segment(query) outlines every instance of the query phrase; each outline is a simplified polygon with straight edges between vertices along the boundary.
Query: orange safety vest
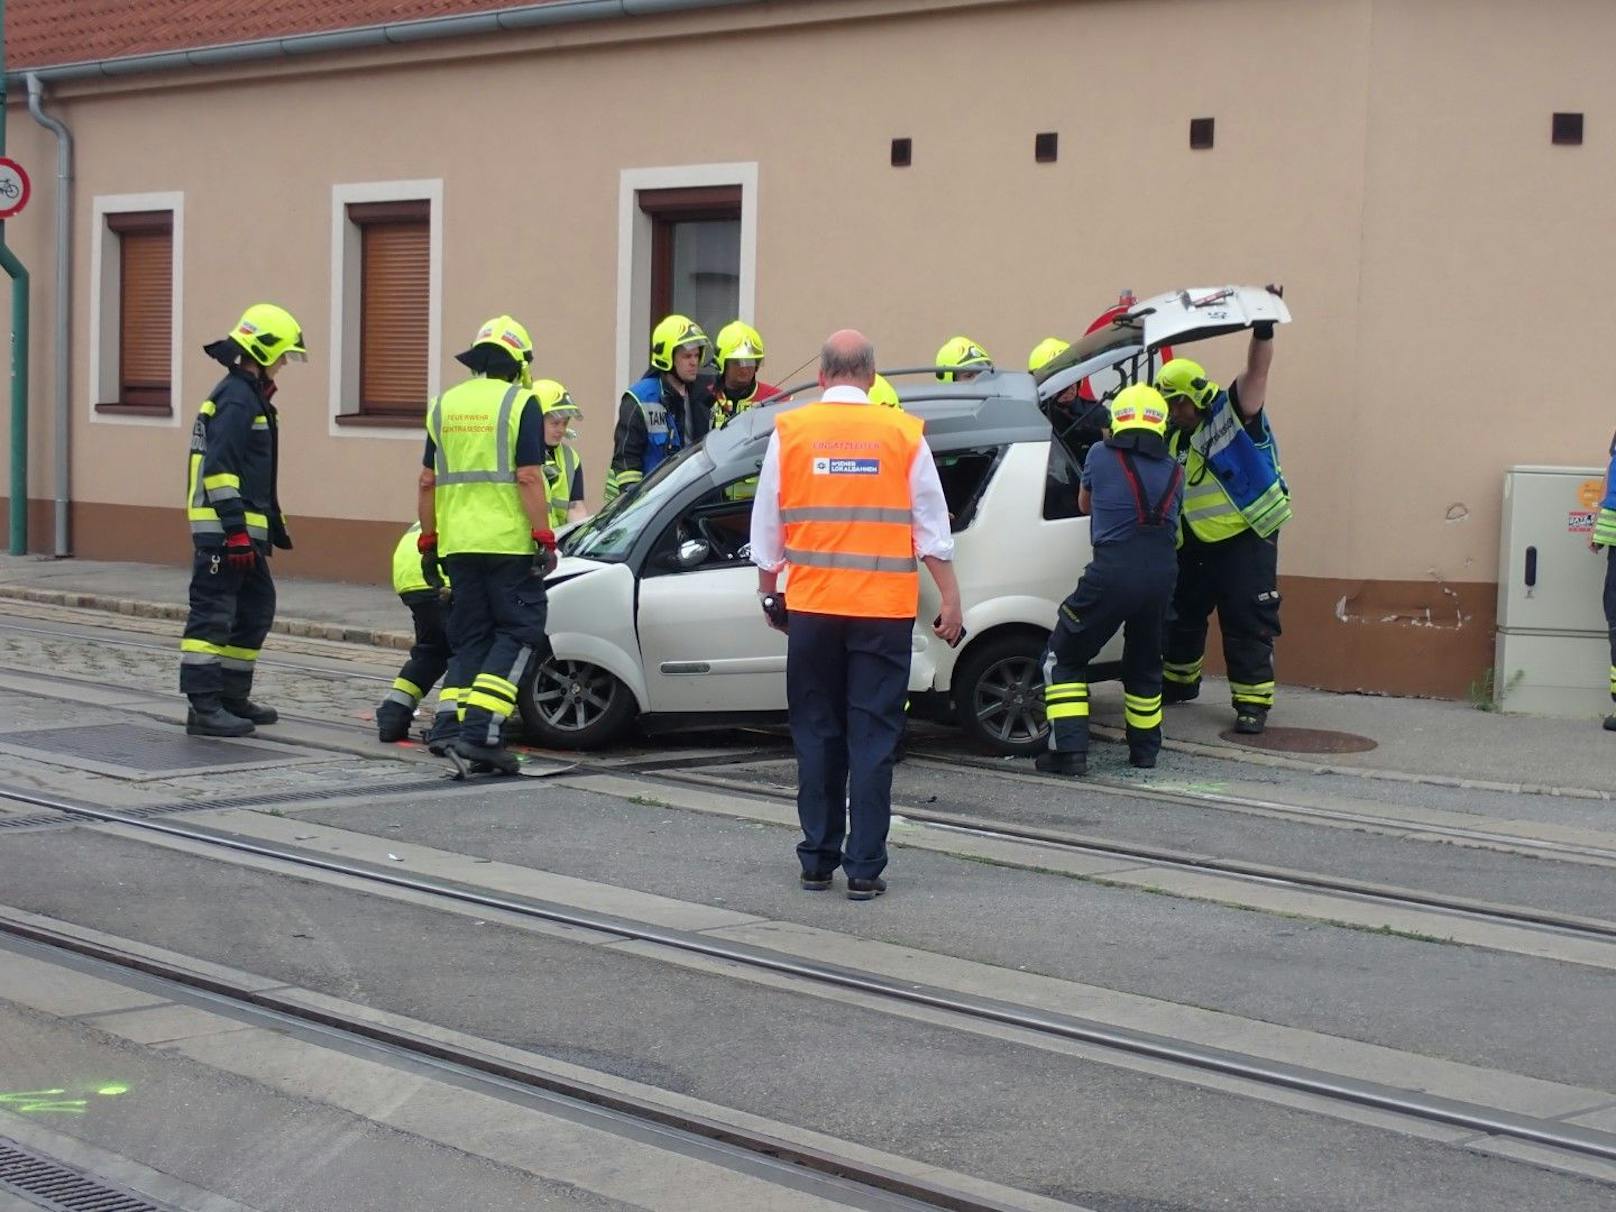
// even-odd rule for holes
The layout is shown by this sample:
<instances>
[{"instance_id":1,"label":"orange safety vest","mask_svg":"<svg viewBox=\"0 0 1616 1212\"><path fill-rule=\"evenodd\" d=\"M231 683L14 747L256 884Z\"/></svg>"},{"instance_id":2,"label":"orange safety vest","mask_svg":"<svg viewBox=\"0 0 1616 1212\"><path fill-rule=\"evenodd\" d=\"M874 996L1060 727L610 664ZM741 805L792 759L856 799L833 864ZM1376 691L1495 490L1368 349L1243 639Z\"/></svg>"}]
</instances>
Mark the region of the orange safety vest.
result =
<instances>
[{"instance_id":1,"label":"orange safety vest","mask_svg":"<svg viewBox=\"0 0 1616 1212\"><path fill-rule=\"evenodd\" d=\"M780 415L776 422L780 480L779 498L786 559L790 567L787 590L790 610L832 615L879 618L914 618L918 607L919 580L913 542L910 470L921 446L922 421L897 411L848 403L815 403Z\"/></svg>"}]
</instances>

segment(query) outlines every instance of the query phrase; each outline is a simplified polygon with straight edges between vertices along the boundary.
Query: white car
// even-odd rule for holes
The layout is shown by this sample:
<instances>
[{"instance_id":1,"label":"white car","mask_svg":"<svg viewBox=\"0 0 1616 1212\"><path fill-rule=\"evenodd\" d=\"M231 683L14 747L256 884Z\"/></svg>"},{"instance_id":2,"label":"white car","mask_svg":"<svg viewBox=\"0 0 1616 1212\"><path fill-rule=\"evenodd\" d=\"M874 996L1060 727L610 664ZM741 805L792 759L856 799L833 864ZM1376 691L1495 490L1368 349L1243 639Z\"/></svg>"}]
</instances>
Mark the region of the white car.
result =
<instances>
[{"instance_id":1,"label":"white car","mask_svg":"<svg viewBox=\"0 0 1616 1212\"><path fill-rule=\"evenodd\" d=\"M956 650L934 637L929 624L940 606L936 586L923 573L909 682L914 709L934 718L954 718L971 739L1006 754L1034 753L1047 743L1039 663L1060 602L1071 592L1091 556L1088 518L1075 515L1077 472L1084 451L1053 437L1044 402L1086 379L1099 406L1123 385L1154 373L1156 350L1290 317L1281 299L1261 288L1232 287L1174 293L1141 302L1108 328L1085 337L1038 375L995 371L961 384L906 379L901 386L905 409L922 418L949 505L967 638ZM552 748L595 749L617 740L637 717L650 728L779 721L785 714L785 637L767 626L756 601L757 569L749 562L750 478L756 476L776 417L788 404L750 411L660 467L641 486L562 536L562 559L548 579L550 654L522 690L522 715L535 740ZM1095 677L1115 676L1120 635L1099 655Z\"/></svg>"}]
</instances>

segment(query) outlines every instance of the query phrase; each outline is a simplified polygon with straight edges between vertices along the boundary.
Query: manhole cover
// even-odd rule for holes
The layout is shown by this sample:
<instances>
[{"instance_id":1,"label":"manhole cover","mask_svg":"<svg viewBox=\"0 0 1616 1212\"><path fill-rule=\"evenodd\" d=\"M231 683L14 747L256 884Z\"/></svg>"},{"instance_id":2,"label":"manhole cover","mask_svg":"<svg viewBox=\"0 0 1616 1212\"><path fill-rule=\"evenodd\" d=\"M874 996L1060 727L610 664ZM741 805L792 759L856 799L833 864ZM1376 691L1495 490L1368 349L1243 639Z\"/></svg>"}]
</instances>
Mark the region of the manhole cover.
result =
<instances>
[{"instance_id":1,"label":"manhole cover","mask_svg":"<svg viewBox=\"0 0 1616 1212\"><path fill-rule=\"evenodd\" d=\"M1263 733L1256 735L1243 735L1230 730L1220 733L1222 739L1244 746L1282 753L1335 754L1366 752L1377 748L1377 742L1364 736L1338 731L1276 726L1269 726Z\"/></svg>"},{"instance_id":2,"label":"manhole cover","mask_svg":"<svg viewBox=\"0 0 1616 1212\"><path fill-rule=\"evenodd\" d=\"M0 734L0 751L127 779L156 779L205 770L215 772L316 760L305 751L274 743L192 737L177 726L168 728L125 723L39 729Z\"/></svg>"}]
</instances>

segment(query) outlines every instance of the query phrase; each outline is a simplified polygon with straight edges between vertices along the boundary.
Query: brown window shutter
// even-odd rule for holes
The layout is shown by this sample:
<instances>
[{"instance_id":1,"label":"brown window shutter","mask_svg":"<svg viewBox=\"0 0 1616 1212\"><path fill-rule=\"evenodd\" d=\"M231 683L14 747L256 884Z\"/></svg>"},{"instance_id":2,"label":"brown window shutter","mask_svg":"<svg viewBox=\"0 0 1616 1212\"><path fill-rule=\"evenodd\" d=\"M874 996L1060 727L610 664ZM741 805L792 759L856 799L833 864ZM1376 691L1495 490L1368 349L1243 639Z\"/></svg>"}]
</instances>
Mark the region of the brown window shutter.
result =
<instances>
[{"instance_id":1,"label":"brown window shutter","mask_svg":"<svg viewBox=\"0 0 1616 1212\"><path fill-rule=\"evenodd\" d=\"M430 223L428 202L407 202L350 206L349 217L361 228L362 254L360 361L360 412L424 414L427 400L428 342L430 290L429 267Z\"/></svg>"},{"instance_id":2,"label":"brown window shutter","mask_svg":"<svg viewBox=\"0 0 1616 1212\"><path fill-rule=\"evenodd\" d=\"M163 212L164 222L128 226L119 232L120 260L119 404L142 406L171 406L172 340L172 249L171 216Z\"/></svg>"}]
</instances>

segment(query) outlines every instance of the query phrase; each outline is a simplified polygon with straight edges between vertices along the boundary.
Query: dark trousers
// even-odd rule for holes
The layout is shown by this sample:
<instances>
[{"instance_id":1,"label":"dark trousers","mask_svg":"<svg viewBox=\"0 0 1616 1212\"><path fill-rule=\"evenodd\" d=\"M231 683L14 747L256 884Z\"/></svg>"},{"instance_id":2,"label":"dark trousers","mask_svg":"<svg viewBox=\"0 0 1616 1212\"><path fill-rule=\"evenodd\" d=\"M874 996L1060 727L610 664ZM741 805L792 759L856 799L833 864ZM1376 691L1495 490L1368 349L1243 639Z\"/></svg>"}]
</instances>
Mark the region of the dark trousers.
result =
<instances>
[{"instance_id":1,"label":"dark trousers","mask_svg":"<svg viewBox=\"0 0 1616 1212\"><path fill-rule=\"evenodd\" d=\"M1178 558L1179 568L1164 656L1166 680L1189 691L1199 687L1210 614L1217 610L1232 699L1237 710L1243 707L1271 708L1274 697L1274 640L1281 632L1277 583L1277 536L1265 540L1249 529L1217 543L1203 543L1186 527Z\"/></svg>"},{"instance_id":2,"label":"dark trousers","mask_svg":"<svg viewBox=\"0 0 1616 1212\"><path fill-rule=\"evenodd\" d=\"M1606 548L1607 560L1607 567L1603 591L1603 608L1609 631L1611 655L1610 680L1610 689L1612 700L1616 702L1616 547Z\"/></svg>"},{"instance_id":3,"label":"dark trousers","mask_svg":"<svg viewBox=\"0 0 1616 1212\"><path fill-rule=\"evenodd\" d=\"M536 651L544 643L547 603L543 577L535 573L531 555L458 554L445 557L444 566L453 589L447 632L452 653L447 674L449 685L459 690L460 735L474 744L495 747L502 746L504 724L517 710L518 685L529 670Z\"/></svg>"},{"instance_id":4,"label":"dark trousers","mask_svg":"<svg viewBox=\"0 0 1616 1212\"><path fill-rule=\"evenodd\" d=\"M237 701L248 698L252 688L254 664L274 620L277 592L268 566L268 544L255 544L258 557L250 571L233 570L220 549L195 549L189 592L189 614L183 634L180 690L200 709L210 709L225 701Z\"/></svg>"},{"instance_id":5,"label":"dark trousers","mask_svg":"<svg viewBox=\"0 0 1616 1212\"><path fill-rule=\"evenodd\" d=\"M445 600L438 591L430 589L401 594L400 599L411 612L415 637L408 658L395 678L391 689L384 699L384 704L393 704L410 714L444 674L450 660L450 648L447 633L447 608Z\"/></svg>"},{"instance_id":6,"label":"dark trousers","mask_svg":"<svg viewBox=\"0 0 1616 1212\"><path fill-rule=\"evenodd\" d=\"M886 868L894 755L903 730L913 619L860 618L792 612L788 623L787 692L791 732L798 765L798 811L804 838L796 848L804 873L829 873L841 865L849 879L872 879Z\"/></svg>"},{"instance_id":7,"label":"dark trousers","mask_svg":"<svg viewBox=\"0 0 1616 1212\"><path fill-rule=\"evenodd\" d=\"M1063 602L1044 657L1046 714L1051 728L1050 746L1056 751L1086 754L1089 747L1089 664L1120 627L1124 634L1123 673L1126 736L1132 758L1154 757L1161 748L1162 698L1162 635L1178 572L1171 531L1163 528L1119 543L1100 545L1074 592Z\"/></svg>"}]
</instances>

